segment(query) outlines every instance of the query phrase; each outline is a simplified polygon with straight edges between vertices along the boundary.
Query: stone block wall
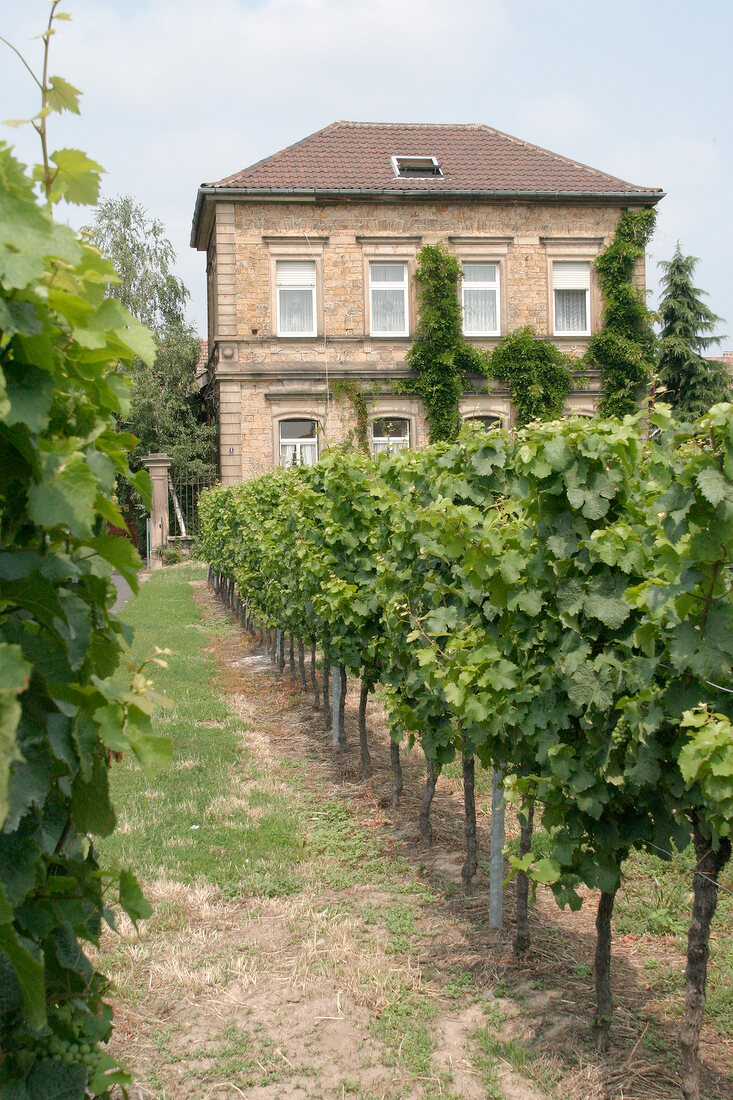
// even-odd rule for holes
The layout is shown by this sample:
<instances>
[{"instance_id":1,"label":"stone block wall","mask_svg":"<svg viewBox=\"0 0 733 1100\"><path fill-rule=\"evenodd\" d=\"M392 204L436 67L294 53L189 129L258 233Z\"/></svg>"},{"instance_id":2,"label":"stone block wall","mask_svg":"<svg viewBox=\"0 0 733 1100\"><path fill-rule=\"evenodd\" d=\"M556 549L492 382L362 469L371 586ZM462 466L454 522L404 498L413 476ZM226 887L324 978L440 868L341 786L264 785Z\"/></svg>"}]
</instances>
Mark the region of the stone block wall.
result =
<instances>
[{"instance_id":1,"label":"stone block wall","mask_svg":"<svg viewBox=\"0 0 733 1100\"><path fill-rule=\"evenodd\" d=\"M379 381L379 393L369 393L370 416L400 416L410 420L411 447L427 442L427 427L417 399L393 395L389 381L409 376L405 359L411 339L369 336L368 260L400 260L408 263L410 332L414 334L417 318L415 258L422 246L444 240L459 258L497 262L500 268L501 333L529 324L542 336L551 335L551 266L553 259L593 259L612 238L621 208L606 204L368 201L218 202L209 253L212 340L221 424L221 475L226 483L270 470L279 461L278 426L281 419L311 418L319 424L319 449L342 442L354 433L354 415L348 399L327 399L328 383L338 378L354 379L367 391ZM276 259L314 259L317 273L317 337L304 339L277 336L274 276ZM506 393L494 386L491 393L463 399L463 415L496 415L511 423L511 410ZM598 396L598 378L588 377L585 385L570 396L569 408L591 414ZM603 301L591 267L591 329L599 328ZM587 337L557 338L557 344L578 358L587 348ZM635 283L644 286L643 261L635 271ZM497 340L480 338L474 342L490 350Z\"/></svg>"}]
</instances>

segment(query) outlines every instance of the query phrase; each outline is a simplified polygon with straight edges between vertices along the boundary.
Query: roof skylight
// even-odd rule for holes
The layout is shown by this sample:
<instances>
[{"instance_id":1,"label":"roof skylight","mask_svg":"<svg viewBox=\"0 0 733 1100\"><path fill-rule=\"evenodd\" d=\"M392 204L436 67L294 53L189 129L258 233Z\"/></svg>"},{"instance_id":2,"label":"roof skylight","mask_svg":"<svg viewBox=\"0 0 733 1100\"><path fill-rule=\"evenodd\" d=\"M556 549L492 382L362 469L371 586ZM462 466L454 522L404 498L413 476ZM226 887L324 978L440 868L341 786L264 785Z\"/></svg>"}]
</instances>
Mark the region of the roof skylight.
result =
<instances>
[{"instance_id":1,"label":"roof skylight","mask_svg":"<svg viewBox=\"0 0 733 1100\"><path fill-rule=\"evenodd\" d=\"M443 176L442 167L435 156L395 156L391 157L395 178L439 178Z\"/></svg>"}]
</instances>

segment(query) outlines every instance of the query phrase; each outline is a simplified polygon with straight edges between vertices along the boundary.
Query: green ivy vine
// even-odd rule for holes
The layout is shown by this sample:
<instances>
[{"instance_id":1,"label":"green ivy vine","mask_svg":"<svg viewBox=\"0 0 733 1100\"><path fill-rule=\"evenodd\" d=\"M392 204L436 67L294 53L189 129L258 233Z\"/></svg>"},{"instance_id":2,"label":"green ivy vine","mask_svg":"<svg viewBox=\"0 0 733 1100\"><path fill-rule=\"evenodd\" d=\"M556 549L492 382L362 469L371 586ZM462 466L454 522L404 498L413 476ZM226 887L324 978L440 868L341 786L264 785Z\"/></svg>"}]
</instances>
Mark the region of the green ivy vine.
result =
<instances>
[{"instance_id":1,"label":"green ivy vine","mask_svg":"<svg viewBox=\"0 0 733 1100\"><path fill-rule=\"evenodd\" d=\"M562 415L566 398L572 386L572 375L569 365L569 360L551 340L537 338L532 328L528 326L510 332L500 340L491 357L491 372L497 378L508 383L511 399L516 411L516 425L521 428L533 420L554 420Z\"/></svg>"},{"instance_id":2,"label":"green ivy vine","mask_svg":"<svg viewBox=\"0 0 733 1100\"><path fill-rule=\"evenodd\" d=\"M652 326L654 315L647 307L644 292L631 282L636 260L643 256L655 226L657 212L653 209L623 210L617 225L614 239L596 259L594 265L598 272L604 299L603 323L601 329L591 338L585 360L588 366L600 368L603 392L599 408L602 416L623 416L637 411L639 402L645 395L654 370L656 340Z\"/></svg>"},{"instance_id":3,"label":"green ivy vine","mask_svg":"<svg viewBox=\"0 0 733 1100\"><path fill-rule=\"evenodd\" d=\"M356 420L355 435L358 448L366 455L370 454L369 437L369 426L367 400L367 393L354 379L336 379L330 381L329 388L334 400L348 399L352 407Z\"/></svg>"},{"instance_id":4,"label":"green ivy vine","mask_svg":"<svg viewBox=\"0 0 733 1100\"><path fill-rule=\"evenodd\" d=\"M398 391L418 394L424 402L430 442L455 439L460 427L460 398L464 391L465 377L469 372L488 373L489 356L465 342L462 333L462 313L458 290L461 268L458 259L440 243L426 246L418 253L417 281L419 316L417 340L408 350L407 359L413 378L406 384L397 384Z\"/></svg>"}]
</instances>

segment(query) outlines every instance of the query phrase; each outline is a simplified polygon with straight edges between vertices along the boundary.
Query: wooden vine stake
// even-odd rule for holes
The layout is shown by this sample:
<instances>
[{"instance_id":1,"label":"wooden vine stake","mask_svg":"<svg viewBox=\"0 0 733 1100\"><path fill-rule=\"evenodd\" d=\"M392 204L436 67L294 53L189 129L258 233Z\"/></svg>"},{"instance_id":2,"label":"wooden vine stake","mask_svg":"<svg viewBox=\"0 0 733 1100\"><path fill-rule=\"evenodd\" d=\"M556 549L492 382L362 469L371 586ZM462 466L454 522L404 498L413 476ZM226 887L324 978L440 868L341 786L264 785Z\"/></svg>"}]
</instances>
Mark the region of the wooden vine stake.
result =
<instances>
[{"instance_id":1,"label":"wooden vine stake","mask_svg":"<svg viewBox=\"0 0 733 1100\"><path fill-rule=\"evenodd\" d=\"M403 780L400 756L400 749L399 745L396 741L390 740L390 761L394 779L391 798L391 808L394 810L398 809L400 796L403 789Z\"/></svg>"},{"instance_id":2,"label":"wooden vine stake","mask_svg":"<svg viewBox=\"0 0 733 1100\"><path fill-rule=\"evenodd\" d=\"M320 693L316 663L316 647L314 643L311 647L310 664L310 674L314 697L314 709L320 709Z\"/></svg>"},{"instance_id":3,"label":"wooden vine stake","mask_svg":"<svg viewBox=\"0 0 733 1100\"><path fill-rule=\"evenodd\" d=\"M343 681L342 677L343 669L339 666L333 666L332 716L332 742L335 747L342 742L342 732L343 710L342 702L343 686Z\"/></svg>"},{"instance_id":4,"label":"wooden vine stake","mask_svg":"<svg viewBox=\"0 0 733 1100\"><path fill-rule=\"evenodd\" d=\"M529 880L527 875L521 871L517 874L516 895L516 926L513 944L513 949L515 956L520 957L530 948L529 913ZM534 798L528 798L523 808L519 849L519 855L520 859L530 853L533 827L534 809Z\"/></svg>"},{"instance_id":5,"label":"wooden vine stake","mask_svg":"<svg viewBox=\"0 0 733 1100\"><path fill-rule=\"evenodd\" d=\"M298 666L301 688L303 692L306 692L308 687L306 678L305 667L305 653L303 640L301 636L298 636L297 640L298 662Z\"/></svg>"},{"instance_id":6,"label":"wooden vine stake","mask_svg":"<svg viewBox=\"0 0 733 1100\"><path fill-rule=\"evenodd\" d=\"M490 854L490 881L489 926L494 929L501 928L503 923L503 895L504 861L503 851L505 843L505 812L501 772L494 768L492 772L492 800Z\"/></svg>"},{"instance_id":7,"label":"wooden vine stake","mask_svg":"<svg viewBox=\"0 0 733 1100\"><path fill-rule=\"evenodd\" d=\"M433 832L430 816L431 807L436 787L438 773L432 760L428 757L427 763L425 788L419 815L419 828L421 840L428 847L432 846Z\"/></svg>"},{"instance_id":8,"label":"wooden vine stake","mask_svg":"<svg viewBox=\"0 0 733 1100\"><path fill-rule=\"evenodd\" d=\"M329 695L330 689L329 680L330 682L331 667L329 659L324 655L322 675L322 689L325 729L330 730L332 723L331 708Z\"/></svg>"},{"instance_id":9,"label":"wooden vine stake","mask_svg":"<svg viewBox=\"0 0 733 1100\"><path fill-rule=\"evenodd\" d=\"M358 715L358 722L360 749L360 756L364 778L371 776L372 772L372 764L368 744L368 736L366 722L366 711L369 693L369 686L368 682L363 677L361 681Z\"/></svg>"},{"instance_id":10,"label":"wooden vine stake","mask_svg":"<svg viewBox=\"0 0 733 1100\"><path fill-rule=\"evenodd\" d=\"M476 873L478 864L478 851L475 800L475 758L473 753L464 752L462 756L464 799L464 822L466 853L466 858L462 868L461 876L465 895L470 897L472 886L472 881Z\"/></svg>"}]
</instances>

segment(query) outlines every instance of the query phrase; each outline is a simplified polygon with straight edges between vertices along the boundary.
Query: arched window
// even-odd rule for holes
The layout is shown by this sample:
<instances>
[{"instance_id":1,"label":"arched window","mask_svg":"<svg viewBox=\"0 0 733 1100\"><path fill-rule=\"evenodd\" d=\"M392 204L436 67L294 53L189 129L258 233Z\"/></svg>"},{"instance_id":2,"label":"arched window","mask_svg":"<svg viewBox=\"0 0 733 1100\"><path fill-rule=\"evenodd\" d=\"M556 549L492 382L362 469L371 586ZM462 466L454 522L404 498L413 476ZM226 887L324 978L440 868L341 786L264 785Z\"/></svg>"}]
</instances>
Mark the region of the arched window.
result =
<instances>
[{"instance_id":1,"label":"arched window","mask_svg":"<svg viewBox=\"0 0 733 1100\"><path fill-rule=\"evenodd\" d=\"M280 465L284 466L299 465L312 465L318 460L317 422L310 419L293 419L280 421L279 430L280 452Z\"/></svg>"},{"instance_id":2,"label":"arched window","mask_svg":"<svg viewBox=\"0 0 733 1100\"><path fill-rule=\"evenodd\" d=\"M372 450L374 455L387 452L391 453L410 448L410 425L408 419L398 418L382 418L372 421Z\"/></svg>"},{"instance_id":3,"label":"arched window","mask_svg":"<svg viewBox=\"0 0 733 1100\"><path fill-rule=\"evenodd\" d=\"M496 429L500 429L503 425L502 419L499 415L488 414L486 415L479 415L466 417L463 425L482 428L485 431L490 431Z\"/></svg>"}]
</instances>

